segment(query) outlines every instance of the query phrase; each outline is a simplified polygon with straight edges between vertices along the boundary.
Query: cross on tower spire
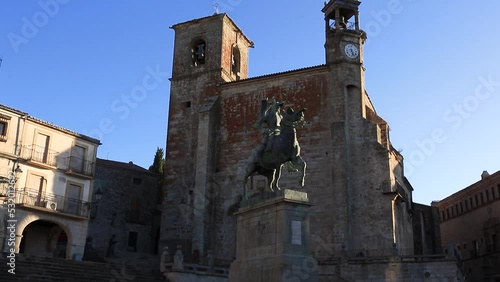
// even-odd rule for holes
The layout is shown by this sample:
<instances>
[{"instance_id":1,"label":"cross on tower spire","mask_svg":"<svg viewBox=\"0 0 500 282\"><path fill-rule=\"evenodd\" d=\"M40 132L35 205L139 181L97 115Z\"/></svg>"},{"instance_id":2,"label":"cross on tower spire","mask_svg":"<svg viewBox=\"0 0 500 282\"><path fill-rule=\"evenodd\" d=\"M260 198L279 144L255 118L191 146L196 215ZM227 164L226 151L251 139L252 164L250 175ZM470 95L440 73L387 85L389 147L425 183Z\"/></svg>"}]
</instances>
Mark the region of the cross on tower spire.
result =
<instances>
[{"instance_id":1,"label":"cross on tower spire","mask_svg":"<svg viewBox=\"0 0 500 282\"><path fill-rule=\"evenodd\" d=\"M218 6L219 8L219 6L217 2L214 2L213 5L214 10L215 10L214 14L218 14L219 12Z\"/></svg>"}]
</instances>

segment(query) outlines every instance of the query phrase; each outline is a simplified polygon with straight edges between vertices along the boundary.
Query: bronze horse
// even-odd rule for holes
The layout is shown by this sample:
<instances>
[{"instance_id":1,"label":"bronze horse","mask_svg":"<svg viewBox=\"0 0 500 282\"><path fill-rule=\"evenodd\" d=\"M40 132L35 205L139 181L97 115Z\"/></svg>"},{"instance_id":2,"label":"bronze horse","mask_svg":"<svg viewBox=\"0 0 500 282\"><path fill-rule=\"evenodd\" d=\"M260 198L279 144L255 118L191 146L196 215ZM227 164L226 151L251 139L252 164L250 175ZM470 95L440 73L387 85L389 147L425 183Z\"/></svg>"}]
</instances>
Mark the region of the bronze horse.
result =
<instances>
[{"instance_id":1,"label":"bronze horse","mask_svg":"<svg viewBox=\"0 0 500 282\"><path fill-rule=\"evenodd\" d=\"M295 172L300 170L302 174L298 185L304 186L306 164L300 155L300 147L296 135L296 127L303 123L304 119L304 114L305 108L296 112L289 108L283 113L280 128L280 134L274 137L270 149L262 150L261 145L253 150L248 160L243 183L243 197L246 198L246 185L248 178L256 173L267 177L268 181L268 186L272 193L275 189L280 190L279 185L279 180L281 176L281 169L284 164L288 163L289 169Z\"/></svg>"}]
</instances>

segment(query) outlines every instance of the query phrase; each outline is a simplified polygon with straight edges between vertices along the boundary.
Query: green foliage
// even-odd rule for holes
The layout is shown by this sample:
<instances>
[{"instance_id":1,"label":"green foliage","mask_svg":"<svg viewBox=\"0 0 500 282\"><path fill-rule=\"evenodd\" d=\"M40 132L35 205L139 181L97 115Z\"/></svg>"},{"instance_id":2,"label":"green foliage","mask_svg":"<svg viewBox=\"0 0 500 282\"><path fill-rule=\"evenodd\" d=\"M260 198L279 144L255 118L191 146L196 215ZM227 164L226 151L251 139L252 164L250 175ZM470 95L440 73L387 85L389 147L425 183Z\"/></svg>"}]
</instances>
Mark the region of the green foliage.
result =
<instances>
[{"instance_id":1,"label":"green foliage","mask_svg":"<svg viewBox=\"0 0 500 282\"><path fill-rule=\"evenodd\" d=\"M164 156L164 152L163 148L160 148L158 147L155 154L153 164L149 167L149 171L162 175L163 175L164 171L165 160L163 156Z\"/></svg>"},{"instance_id":2,"label":"green foliage","mask_svg":"<svg viewBox=\"0 0 500 282\"><path fill-rule=\"evenodd\" d=\"M164 195L163 192L163 184L164 174L163 176L165 163L164 152L163 148L158 147L155 154L153 164L149 167L149 171L153 172L158 174L158 204L161 204Z\"/></svg>"}]
</instances>

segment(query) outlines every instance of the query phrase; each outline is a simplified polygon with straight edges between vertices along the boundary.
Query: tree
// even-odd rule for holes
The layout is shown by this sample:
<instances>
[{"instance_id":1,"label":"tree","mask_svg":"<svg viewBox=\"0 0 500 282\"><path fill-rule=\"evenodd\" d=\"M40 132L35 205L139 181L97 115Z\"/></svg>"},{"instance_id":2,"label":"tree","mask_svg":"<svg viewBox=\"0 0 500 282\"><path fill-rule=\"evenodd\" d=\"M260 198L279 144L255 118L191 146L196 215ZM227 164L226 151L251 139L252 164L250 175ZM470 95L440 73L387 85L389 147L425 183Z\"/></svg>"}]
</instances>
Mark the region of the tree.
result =
<instances>
[{"instance_id":1,"label":"tree","mask_svg":"<svg viewBox=\"0 0 500 282\"><path fill-rule=\"evenodd\" d=\"M163 176L164 170L165 160L163 156L164 156L164 152L163 148L160 148L158 147L155 154L153 164L149 167L149 171L159 174Z\"/></svg>"},{"instance_id":2,"label":"tree","mask_svg":"<svg viewBox=\"0 0 500 282\"><path fill-rule=\"evenodd\" d=\"M153 164L149 167L149 171L150 171L159 175L158 182L158 198L160 204L164 196L163 192L164 167L165 165L164 152L163 148L158 147L155 154Z\"/></svg>"}]
</instances>

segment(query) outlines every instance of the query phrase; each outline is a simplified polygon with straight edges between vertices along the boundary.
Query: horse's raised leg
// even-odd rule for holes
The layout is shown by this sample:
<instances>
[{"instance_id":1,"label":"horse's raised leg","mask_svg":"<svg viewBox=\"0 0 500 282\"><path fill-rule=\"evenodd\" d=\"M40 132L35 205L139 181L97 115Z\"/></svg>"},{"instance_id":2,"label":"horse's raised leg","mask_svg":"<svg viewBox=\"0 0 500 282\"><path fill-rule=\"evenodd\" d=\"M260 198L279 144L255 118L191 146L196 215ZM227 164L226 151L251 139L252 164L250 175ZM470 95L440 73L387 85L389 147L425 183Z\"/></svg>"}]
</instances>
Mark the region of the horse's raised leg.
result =
<instances>
[{"instance_id":1,"label":"horse's raised leg","mask_svg":"<svg viewBox=\"0 0 500 282\"><path fill-rule=\"evenodd\" d=\"M275 178L275 171L271 170L266 176L268 180L268 186L271 192L274 192Z\"/></svg>"},{"instance_id":2,"label":"horse's raised leg","mask_svg":"<svg viewBox=\"0 0 500 282\"><path fill-rule=\"evenodd\" d=\"M283 166L284 165L280 165L279 168L276 169L274 173L275 179L274 187L278 190L282 190L279 187L279 182L281 175L281 170Z\"/></svg>"}]
</instances>

